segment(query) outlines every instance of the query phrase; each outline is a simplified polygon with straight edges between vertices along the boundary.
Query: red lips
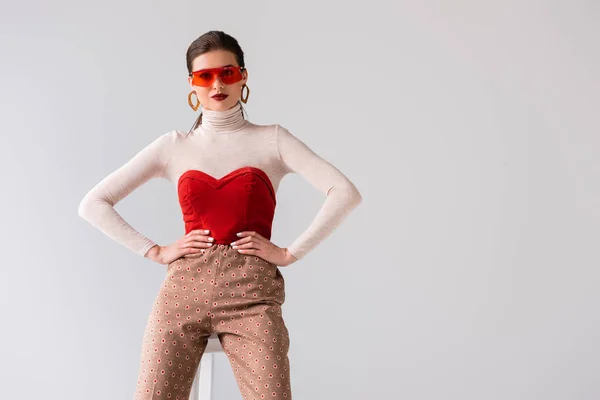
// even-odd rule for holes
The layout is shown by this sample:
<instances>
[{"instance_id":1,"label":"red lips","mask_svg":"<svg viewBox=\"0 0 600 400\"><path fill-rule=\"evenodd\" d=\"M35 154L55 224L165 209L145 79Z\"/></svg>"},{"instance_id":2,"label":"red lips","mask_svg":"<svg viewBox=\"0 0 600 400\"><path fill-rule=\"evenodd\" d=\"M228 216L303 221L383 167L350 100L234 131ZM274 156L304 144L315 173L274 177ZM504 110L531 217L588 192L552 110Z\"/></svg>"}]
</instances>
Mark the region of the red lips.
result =
<instances>
[{"instance_id":1,"label":"red lips","mask_svg":"<svg viewBox=\"0 0 600 400\"><path fill-rule=\"evenodd\" d=\"M212 98L219 101L226 99L229 96L225 94L215 94L217 95L213 95Z\"/></svg>"}]
</instances>

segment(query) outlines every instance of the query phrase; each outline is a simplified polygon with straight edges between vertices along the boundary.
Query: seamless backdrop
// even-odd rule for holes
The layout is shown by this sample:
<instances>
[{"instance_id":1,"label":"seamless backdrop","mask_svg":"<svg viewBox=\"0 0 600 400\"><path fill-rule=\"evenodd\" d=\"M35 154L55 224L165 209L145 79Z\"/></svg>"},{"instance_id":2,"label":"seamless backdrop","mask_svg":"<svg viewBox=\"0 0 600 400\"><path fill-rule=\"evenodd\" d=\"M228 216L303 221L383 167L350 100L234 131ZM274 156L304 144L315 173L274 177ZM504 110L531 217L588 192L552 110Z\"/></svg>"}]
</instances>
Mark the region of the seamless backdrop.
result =
<instances>
[{"instance_id":1,"label":"seamless backdrop","mask_svg":"<svg viewBox=\"0 0 600 400\"><path fill-rule=\"evenodd\" d=\"M3 2L0 17L0 165L2 169L0 243L3 272L0 281L0 397L26 399L131 399L134 393L144 323L164 275L164 268L116 244L76 215L79 201L94 184L117 168L155 138L172 129L188 130L196 117L187 104L185 52L190 42L208 30L221 29L236 37L245 51L251 92L246 108L252 122L283 125L345 173L360 189L364 201L336 232L298 263L283 269L288 291L283 311L290 331L292 387L295 399L528 400L599 399L599 282L600 123L597 116L600 88L598 4L592 1L324 1L280 2L131 1L77 2L72 0ZM153 179L115 207L137 229L160 244L168 244L184 233L173 184ZM307 227L325 198L299 177L289 175L280 187L272 241L283 247ZM226 357L219 356L215 373L215 399L241 399Z\"/></svg>"}]
</instances>

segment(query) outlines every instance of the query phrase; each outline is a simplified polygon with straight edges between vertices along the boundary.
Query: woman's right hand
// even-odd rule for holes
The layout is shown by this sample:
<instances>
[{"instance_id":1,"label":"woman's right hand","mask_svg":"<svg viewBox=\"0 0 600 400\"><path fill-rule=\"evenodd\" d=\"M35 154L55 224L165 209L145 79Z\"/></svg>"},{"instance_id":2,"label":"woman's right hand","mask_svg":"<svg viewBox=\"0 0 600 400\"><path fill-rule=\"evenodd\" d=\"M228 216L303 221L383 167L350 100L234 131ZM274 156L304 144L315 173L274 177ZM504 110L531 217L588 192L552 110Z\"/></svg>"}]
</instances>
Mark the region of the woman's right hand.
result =
<instances>
[{"instance_id":1,"label":"woman's right hand","mask_svg":"<svg viewBox=\"0 0 600 400\"><path fill-rule=\"evenodd\" d=\"M145 257L160 264L167 265L181 257L190 254L196 254L213 245L214 238L207 235L211 232L207 230L192 230L175 242L166 246L155 245L147 252Z\"/></svg>"}]
</instances>

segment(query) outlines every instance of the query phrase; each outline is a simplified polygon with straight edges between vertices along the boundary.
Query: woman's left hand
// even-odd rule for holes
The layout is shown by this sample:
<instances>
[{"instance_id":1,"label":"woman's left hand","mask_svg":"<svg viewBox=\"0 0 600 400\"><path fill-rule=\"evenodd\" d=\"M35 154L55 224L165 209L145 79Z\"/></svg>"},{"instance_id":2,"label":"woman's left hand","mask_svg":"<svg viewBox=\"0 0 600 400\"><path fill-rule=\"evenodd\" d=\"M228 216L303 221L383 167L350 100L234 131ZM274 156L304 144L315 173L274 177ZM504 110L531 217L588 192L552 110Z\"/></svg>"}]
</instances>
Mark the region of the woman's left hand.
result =
<instances>
[{"instance_id":1,"label":"woman's left hand","mask_svg":"<svg viewBox=\"0 0 600 400\"><path fill-rule=\"evenodd\" d=\"M241 254L248 255L254 255L259 257L278 266L287 266L298 260L285 248L280 248L258 233L253 231L244 231L237 234L241 238L231 243L232 247Z\"/></svg>"}]
</instances>

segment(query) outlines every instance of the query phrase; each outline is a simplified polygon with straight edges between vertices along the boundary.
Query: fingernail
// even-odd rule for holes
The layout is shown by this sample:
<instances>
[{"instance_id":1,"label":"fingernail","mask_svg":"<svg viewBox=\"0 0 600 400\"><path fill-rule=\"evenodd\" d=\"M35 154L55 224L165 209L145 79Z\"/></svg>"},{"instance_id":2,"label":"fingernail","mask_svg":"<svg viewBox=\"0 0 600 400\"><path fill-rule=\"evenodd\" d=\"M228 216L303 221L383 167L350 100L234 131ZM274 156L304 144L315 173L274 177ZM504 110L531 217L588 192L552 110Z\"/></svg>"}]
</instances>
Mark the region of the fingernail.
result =
<instances>
[{"instance_id":1,"label":"fingernail","mask_svg":"<svg viewBox=\"0 0 600 400\"><path fill-rule=\"evenodd\" d=\"M206 233L207 233L211 232L208 230L203 231Z\"/></svg>"},{"instance_id":2,"label":"fingernail","mask_svg":"<svg viewBox=\"0 0 600 400\"><path fill-rule=\"evenodd\" d=\"M215 239L213 237L209 237L208 239L209 241L213 241Z\"/></svg>"},{"instance_id":3,"label":"fingernail","mask_svg":"<svg viewBox=\"0 0 600 400\"><path fill-rule=\"evenodd\" d=\"M241 236L241 233L238 233L235 235L240 236Z\"/></svg>"}]
</instances>

